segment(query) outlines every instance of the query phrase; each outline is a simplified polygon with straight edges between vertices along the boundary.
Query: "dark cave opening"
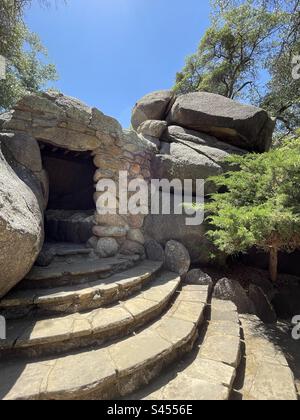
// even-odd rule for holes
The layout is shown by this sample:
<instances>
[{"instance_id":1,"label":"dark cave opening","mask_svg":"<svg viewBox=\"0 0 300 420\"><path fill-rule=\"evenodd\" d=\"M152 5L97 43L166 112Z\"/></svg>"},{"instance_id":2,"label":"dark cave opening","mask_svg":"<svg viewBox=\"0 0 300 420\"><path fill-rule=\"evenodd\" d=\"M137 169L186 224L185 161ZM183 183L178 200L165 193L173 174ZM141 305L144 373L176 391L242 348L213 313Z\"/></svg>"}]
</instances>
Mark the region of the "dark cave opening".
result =
<instances>
[{"instance_id":1,"label":"dark cave opening","mask_svg":"<svg viewBox=\"0 0 300 420\"><path fill-rule=\"evenodd\" d=\"M88 152L77 152L59 148L46 144L40 143L43 165L48 175L49 181L49 199L47 208L45 214L45 234L46 242L61 242L84 243L92 236L93 216L95 209L94 199L93 197L95 192L93 179L96 168L95 168L91 154Z\"/></svg>"}]
</instances>

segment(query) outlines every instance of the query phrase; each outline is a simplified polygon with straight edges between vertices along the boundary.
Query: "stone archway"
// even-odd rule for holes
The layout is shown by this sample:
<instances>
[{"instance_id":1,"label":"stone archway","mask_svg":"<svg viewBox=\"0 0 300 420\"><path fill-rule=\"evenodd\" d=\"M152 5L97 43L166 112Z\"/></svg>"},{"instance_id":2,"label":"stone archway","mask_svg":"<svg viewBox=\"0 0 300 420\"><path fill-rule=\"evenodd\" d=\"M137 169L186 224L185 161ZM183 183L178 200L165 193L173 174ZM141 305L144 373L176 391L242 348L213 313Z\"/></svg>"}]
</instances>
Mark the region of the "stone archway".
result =
<instances>
[{"instance_id":1,"label":"stone archway","mask_svg":"<svg viewBox=\"0 0 300 420\"><path fill-rule=\"evenodd\" d=\"M44 174L48 171L48 179L44 176L42 186L46 219L46 240L50 230L50 239L84 243L89 239L88 243L96 252L99 257L110 257L119 254L145 256L143 231L144 216L121 215L117 214L113 217L103 217L95 213L98 195L95 191L95 185L101 178L108 178L118 182L119 171L127 171L129 179L136 178L151 179L150 162L154 152L152 144L141 137L135 131L124 131L118 122L95 108L91 108L76 99L68 97L56 92L49 92L38 94L32 94L25 97L18 103L13 111L5 115L1 130L17 133L25 133L39 144ZM87 214L78 216L78 211ZM75 214L67 214L73 210Z\"/></svg>"}]
</instances>

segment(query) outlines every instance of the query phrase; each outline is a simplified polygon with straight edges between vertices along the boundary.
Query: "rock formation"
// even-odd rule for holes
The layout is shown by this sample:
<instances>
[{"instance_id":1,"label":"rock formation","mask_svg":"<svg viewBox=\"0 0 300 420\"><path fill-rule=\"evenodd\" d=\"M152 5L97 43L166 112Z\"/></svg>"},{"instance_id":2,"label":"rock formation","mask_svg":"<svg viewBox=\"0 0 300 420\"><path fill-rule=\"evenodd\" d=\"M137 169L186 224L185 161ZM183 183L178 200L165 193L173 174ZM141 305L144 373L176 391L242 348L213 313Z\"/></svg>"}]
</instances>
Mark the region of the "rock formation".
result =
<instances>
[{"instance_id":1,"label":"rock formation","mask_svg":"<svg viewBox=\"0 0 300 420\"><path fill-rule=\"evenodd\" d=\"M224 159L234 154L242 155L251 152L262 152L269 149L275 124L264 110L251 106L241 104L219 95L200 92L184 95L177 97L169 91L160 91L146 96L136 103L132 115L132 127L145 136L159 148L159 152L152 157L151 169L153 178L172 180L176 178L182 181L186 179L205 179L205 193L209 194L216 191L214 185L208 181L209 177L220 174L230 168ZM171 202L171 215L150 215L146 217L145 228L146 235L165 245L169 240L174 239L181 242L187 247L193 261L205 264L209 262L211 253L216 254L222 261L222 257L205 237L207 226L186 226L185 215L174 214Z\"/></svg>"},{"instance_id":2,"label":"rock formation","mask_svg":"<svg viewBox=\"0 0 300 420\"><path fill-rule=\"evenodd\" d=\"M193 261L207 263L214 248L205 237L206 225L187 226L185 216L174 214L174 208L170 215L150 215L145 218L144 214L119 214L119 196L117 191L117 214L100 214L102 209L99 201L102 191L94 190L98 182L105 179L113 180L118 184L120 171L127 171L128 180L141 179L149 183L151 179L205 179L205 193L213 192L215 187L206 179L229 169L224 159L229 155L268 150L274 124L264 110L240 104L217 95L198 93L176 97L172 91L162 91L151 93L140 100L132 110L132 130L123 130L118 121L75 99L53 91L27 95L9 112L0 115L1 171L3 175L1 180L0 239L3 244L0 265L3 275L0 279L0 297L20 281L33 265L40 252L45 233L47 242L72 242L76 244L88 244L98 258L107 258L119 254L144 256L155 254L157 259L164 259L162 246L166 246L166 263L172 266L176 263L168 251L172 240L181 242L185 248L176 245L176 250L188 248L180 254L181 263L180 272L186 272L190 264L188 253ZM42 252L38 264L44 266L53 259ZM14 264L16 256L20 264ZM45 221L45 232L43 228L43 217Z\"/></svg>"},{"instance_id":3,"label":"rock formation","mask_svg":"<svg viewBox=\"0 0 300 420\"><path fill-rule=\"evenodd\" d=\"M151 158L156 149L147 138L131 130L124 131L118 122L95 108L90 108L78 100L52 91L43 93L25 96L12 111L0 115L1 167L2 175L0 217L1 222L0 239L5 245L1 250L0 265L3 275L0 279L0 297L24 277L33 265L41 249L44 233L42 222L44 216L45 220L46 240L62 242L84 243L88 241L93 247L96 255L101 258L114 256L118 253L145 255L143 231L144 215L99 215L96 210L99 193L95 192L95 183L104 178L112 179L118 182L120 170L128 171L130 180L138 177L149 180L151 176L150 167ZM45 261L52 261L41 257L39 264L45 265ZM22 262L15 264L16 258Z\"/></svg>"},{"instance_id":4,"label":"rock formation","mask_svg":"<svg viewBox=\"0 0 300 420\"><path fill-rule=\"evenodd\" d=\"M28 273L37 258L42 246L43 240L43 224L42 213L38 203L38 200L33 191L18 176L6 160L2 150L0 151L0 242L1 246L0 257L0 297L2 297ZM2 149L2 142L0 145Z\"/></svg>"}]
</instances>

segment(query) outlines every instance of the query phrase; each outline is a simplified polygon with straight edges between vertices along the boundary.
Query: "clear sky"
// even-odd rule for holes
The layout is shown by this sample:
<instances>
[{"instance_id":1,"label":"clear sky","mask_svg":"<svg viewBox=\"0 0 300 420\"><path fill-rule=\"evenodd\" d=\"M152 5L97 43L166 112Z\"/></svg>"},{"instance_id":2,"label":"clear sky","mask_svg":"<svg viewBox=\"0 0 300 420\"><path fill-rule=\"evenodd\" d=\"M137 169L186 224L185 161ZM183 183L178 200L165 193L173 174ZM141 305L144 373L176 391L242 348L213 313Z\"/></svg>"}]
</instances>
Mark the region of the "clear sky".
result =
<instances>
[{"instance_id":1,"label":"clear sky","mask_svg":"<svg viewBox=\"0 0 300 420\"><path fill-rule=\"evenodd\" d=\"M172 88L176 73L183 66L185 57L196 50L201 37L209 25L209 0L68 0L66 7L58 0L58 6L47 9L41 8L36 0L26 14L26 20L31 30L38 33L49 52L49 59L56 64L60 79L53 85L65 94L77 97L91 106L96 106L106 114L116 117L124 127L129 127L131 110L137 100L145 94L155 90Z\"/></svg>"}]
</instances>

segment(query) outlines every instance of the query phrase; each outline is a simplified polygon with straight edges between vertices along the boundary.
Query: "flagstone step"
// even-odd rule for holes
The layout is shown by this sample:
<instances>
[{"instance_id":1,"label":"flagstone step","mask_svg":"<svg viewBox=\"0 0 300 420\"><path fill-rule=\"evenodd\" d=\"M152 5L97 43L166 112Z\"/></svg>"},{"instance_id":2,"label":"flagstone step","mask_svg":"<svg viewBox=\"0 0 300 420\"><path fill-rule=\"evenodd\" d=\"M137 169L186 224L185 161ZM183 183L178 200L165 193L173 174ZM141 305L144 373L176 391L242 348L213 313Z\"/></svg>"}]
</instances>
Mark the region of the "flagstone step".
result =
<instances>
[{"instance_id":1,"label":"flagstone step","mask_svg":"<svg viewBox=\"0 0 300 420\"><path fill-rule=\"evenodd\" d=\"M239 400L260 400L264 401L269 400L298 400L294 377L286 358L281 348L277 343L277 338L272 331L271 326L263 324L256 316L250 315L242 315L240 316L244 340L245 350L238 377L234 386L235 390L232 399Z\"/></svg>"},{"instance_id":2,"label":"flagstone step","mask_svg":"<svg viewBox=\"0 0 300 420\"><path fill-rule=\"evenodd\" d=\"M136 266L121 273L117 273L105 279L101 279L80 285L74 285L66 287L59 287L51 289L15 290L11 291L5 298L0 301L0 311L7 319L16 318L21 318L27 315L35 316L38 314L55 314L81 312L85 310L94 309L109 305L125 298L140 290L146 283L152 280L162 267L162 262L145 260Z\"/></svg>"},{"instance_id":3,"label":"flagstone step","mask_svg":"<svg viewBox=\"0 0 300 420\"><path fill-rule=\"evenodd\" d=\"M101 348L93 347L86 351L75 352L62 357L32 361L24 360L0 362L0 398L6 400L50 399L54 400L69 399L111 399L127 395L150 382L153 378L157 377L166 366L178 359L191 350L198 335L198 328L204 318L204 310L207 304L203 302L203 295L208 296L208 288L204 286L198 286L198 292L190 301L189 286L185 286L173 306L159 321L151 325L134 335Z\"/></svg>"},{"instance_id":4,"label":"flagstone step","mask_svg":"<svg viewBox=\"0 0 300 420\"><path fill-rule=\"evenodd\" d=\"M152 284L135 296L112 307L96 309L86 313L78 313L50 319L8 321L7 328L7 339L0 342L0 350L2 357L6 355L20 355L35 356L57 354L62 352L95 344L99 345L111 338L124 336L158 317L167 308L174 296L180 284L180 277L175 273L164 271Z\"/></svg>"},{"instance_id":5,"label":"flagstone step","mask_svg":"<svg viewBox=\"0 0 300 420\"><path fill-rule=\"evenodd\" d=\"M22 282L19 282L18 289L22 290L38 288L38 289L45 288L45 289L57 287L74 285L88 283L86 282L108 277L114 273L126 270L127 269L133 267L140 258L139 256L119 256L111 258L106 258L100 259L96 257L93 258L85 255L81 255L77 256L74 256L61 261L54 260L48 267L42 267L34 266L32 269Z\"/></svg>"},{"instance_id":6,"label":"flagstone step","mask_svg":"<svg viewBox=\"0 0 300 420\"><path fill-rule=\"evenodd\" d=\"M183 400L187 401L196 400L228 400L230 396L233 385L236 375L237 368L240 362L241 352L240 327L238 315L236 307L230 302L217 300L213 299L211 303L209 319L200 339L197 347L194 352L178 363L170 367L169 371L146 387L130 397L133 400Z\"/></svg>"},{"instance_id":7,"label":"flagstone step","mask_svg":"<svg viewBox=\"0 0 300 420\"><path fill-rule=\"evenodd\" d=\"M85 244L80 244L64 242L45 242L43 249L44 252L50 252L53 254L54 258L59 257L67 257L76 255L86 255L90 254L93 250L94 249L89 247Z\"/></svg>"}]
</instances>

